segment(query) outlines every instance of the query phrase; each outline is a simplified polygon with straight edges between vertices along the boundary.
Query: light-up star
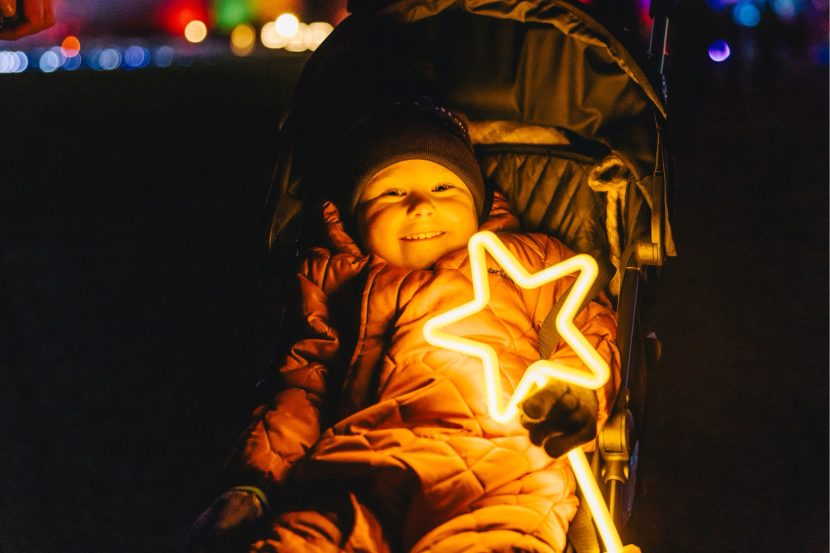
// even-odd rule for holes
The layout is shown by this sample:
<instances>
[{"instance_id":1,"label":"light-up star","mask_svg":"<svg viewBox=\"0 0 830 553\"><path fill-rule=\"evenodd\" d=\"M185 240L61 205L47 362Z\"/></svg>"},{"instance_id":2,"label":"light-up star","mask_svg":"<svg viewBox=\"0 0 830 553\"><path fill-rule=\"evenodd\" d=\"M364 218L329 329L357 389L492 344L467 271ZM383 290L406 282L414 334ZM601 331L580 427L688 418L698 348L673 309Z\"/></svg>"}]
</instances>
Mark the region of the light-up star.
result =
<instances>
[{"instance_id":1,"label":"light-up star","mask_svg":"<svg viewBox=\"0 0 830 553\"><path fill-rule=\"evenodd\" d=\"M424 336L427 342L435 346L477 357L482 363L489 414L494 420L505 423L517 416L519 403L530 393L552 379L591 389L598 389L606 383L610 375L609 366L572 322L599 273L594 258L584 254L577 255L534 274L528 272L492 232L482 231L473 235L468 243L474 298L469 302L432 318L424 324ZM485 308L489 304L490 292L486 260L487 251L518 286L527 289L533 289L573 273L579 273L554 322L562 340L570 346L588 369L574 368L553 360L539 359L528 367L506 405L502 404L503 396L497 353L488 344L445 333L442 329ZM568 458L608 553L620 553L623 547L582 448L576 448L567 453Z\"/></svg>"}]
</instances>

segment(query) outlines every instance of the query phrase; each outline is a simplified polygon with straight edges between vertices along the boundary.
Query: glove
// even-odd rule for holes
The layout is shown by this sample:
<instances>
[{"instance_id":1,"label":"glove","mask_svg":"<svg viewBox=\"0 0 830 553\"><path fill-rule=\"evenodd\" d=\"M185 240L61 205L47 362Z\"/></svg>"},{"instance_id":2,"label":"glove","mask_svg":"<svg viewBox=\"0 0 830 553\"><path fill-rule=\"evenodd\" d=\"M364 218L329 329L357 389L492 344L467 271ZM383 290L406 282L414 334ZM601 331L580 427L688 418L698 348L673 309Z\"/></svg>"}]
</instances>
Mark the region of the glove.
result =
<instances>
[{"instance_id":1,"label":"glove","mask_svg":"<svg viewBox=\"0 0 830 553\"><path fill-rule=\"evenodd\" d=\"M556 458L576 447L592 440L596 435L596 425L598 410L597 394L592 390L558 381L551 381L521 403L520 407L521 413L521 424L528 429L532 444L543 447L549 456Z\"/></svg>"},{"instance_id":2,"label":"glove","mask_svg":"<svg viewBox=\"0 0 830 553\"><path fill-rule=\"evenodd\" d=\"M260 497L261 491L252 488L242 487L229 490L217 498L195 521L187 538L186 549L187 553L230 553L246 551L254 539L254 535L259 528L265 512L265 504Z\"/></svg>"}]
</instances>

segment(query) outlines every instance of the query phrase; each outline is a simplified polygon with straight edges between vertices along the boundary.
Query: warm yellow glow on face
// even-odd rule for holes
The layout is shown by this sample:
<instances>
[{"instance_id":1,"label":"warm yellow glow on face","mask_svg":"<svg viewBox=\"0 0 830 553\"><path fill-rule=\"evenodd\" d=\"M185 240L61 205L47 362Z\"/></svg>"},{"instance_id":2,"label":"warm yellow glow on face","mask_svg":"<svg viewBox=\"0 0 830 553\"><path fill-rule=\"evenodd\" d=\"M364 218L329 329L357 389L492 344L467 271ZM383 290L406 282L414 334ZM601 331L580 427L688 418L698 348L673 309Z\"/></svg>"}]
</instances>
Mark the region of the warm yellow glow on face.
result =
<instances>
[{"instance_id":1,"label":"warm yellow glow on face","mask_svg":"<svg viewBox=\"0 0 830 553\"><path fill-rule=\"evenodd\" d=\"M424 338L432 345L478 357L482 363L489 414L495 421L506 423L519 414L518 404L530 393L552 379L591 389L598 389L606 383L610 375L609 366L575 326L573 321L599 272L595 260L588 255L580 254L534 274L528 273L497 237L491 232L484 231L473 234L468 243L474 297L472 301L430 319L424 325ZM553 360L538 360L529 366L507 402L504 406L497 354L489 345L446 333L440 330L483 309L489 304L490 293L485 253L490 254L518 286L525 289L533 289L568 275L579 273L556 318L556 327L563 341L571 347L588 369L574 368ZM608 553L622 552L622 545L582 449L574 448L567 455Z\"/></svg>"},{"instance_id":2,"label":"warm yellow glow on face","mask_svg":"<svg viewBox=\"0 0 830 553\"><path fill-rule=\"evenodd\" d=\"M427 269L446 254L463 249L478 228L478 221L473 197L464 181L449 169L437 163L423 159L411 159L392 164L373 175L363 188L358 203L356 216L359 235L364 247L394 266L416 269Z\"/></svg>"},{"instance_id":3,"label":"warm yellow glow on face","mask_svg":"<svg viewBox=\"0 0 830 553\"><path fill-rule=\"evenodd\" d=\"M197 20L192 20L185 26L184 35L189 42L196 43L202 42L207 37L207 28L204 22Z\"/></svg>"}]
</instances>

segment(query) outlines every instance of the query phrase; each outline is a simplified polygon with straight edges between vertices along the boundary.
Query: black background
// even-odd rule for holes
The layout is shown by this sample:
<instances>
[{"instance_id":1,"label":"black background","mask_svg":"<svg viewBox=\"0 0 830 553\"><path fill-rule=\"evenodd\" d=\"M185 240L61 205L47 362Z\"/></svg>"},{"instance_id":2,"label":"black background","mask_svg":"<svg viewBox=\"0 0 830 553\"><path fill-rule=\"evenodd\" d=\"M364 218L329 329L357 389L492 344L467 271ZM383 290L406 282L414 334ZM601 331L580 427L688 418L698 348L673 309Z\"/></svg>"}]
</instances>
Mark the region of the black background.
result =
<instances>
[{"instance_id":1,"label":"black background","mask_svg":"<svg viewBox=\"0 0 830 553\"><path fill-rule=\"evenodd\" d=\"M0 76L0 286L0 551L6 553L179 551L189 524L216 494L220 464L247 418L255 384L272 357L277 332L276 291L258 256L259 220L273 165L277 125L305 57L284 55L178 68L108 73L86 72ZM790 56L710 67L700 55L702 39L691 26L676 26L671 88L671 136L678 174L674 224L680 256L664 266L657 312L658 328L665 350L660 368L649 375L648 412L640 475L642 489L625 536L648 552L828 551L828 280L828 85L827 71Z\"/></svg>"}]
</instances>

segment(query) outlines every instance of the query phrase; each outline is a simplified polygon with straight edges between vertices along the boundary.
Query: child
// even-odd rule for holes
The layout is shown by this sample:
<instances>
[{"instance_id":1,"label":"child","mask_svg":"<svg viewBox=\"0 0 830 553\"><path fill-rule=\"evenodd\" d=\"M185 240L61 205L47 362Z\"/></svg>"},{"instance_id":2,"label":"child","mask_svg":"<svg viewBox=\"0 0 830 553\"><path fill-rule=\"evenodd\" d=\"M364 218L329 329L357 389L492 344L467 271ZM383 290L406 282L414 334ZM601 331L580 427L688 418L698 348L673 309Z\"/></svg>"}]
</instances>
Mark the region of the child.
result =
<instances>
[{"instance_id":1,"label":"child","mask_svg":"<svg viewBox=\"0 0 830 553\"><path fill-rule=\"evenodd\" d=\"M348 138L339 192L323 205L321 220L329 243L310 250L298 275L302 320L297 337L279 370L282 388L270 404L259 406L228 465L235 486L199 517L191 534L191 551L280 551L455 552L463 551L563 551L568 523L576 511L575 482L565 458L551 458L591 439L604 421L617 384L619 368L613 312L598 303L590 303L574 321L611 367L613 378L599 393L555 383L524 403L525 421L500 424L488 417L481 364L477 359L432 347L422 338L424 321L472 299L467 242L477 230L493 230L531 273L573 255L559 241L541 234L523 234L501 195L488 196L464 125L450 112L425 101L398 103L355 124ZM490 344L498 354L505 393L509 394L529 364L538 359L538 327L573 279L561 279L534 290L520 290L497 265L488 266L492 299L488 308L450 326L446 331ZM578 367L580 362L566 344L560 344L550 356Z\"/></svg>"}]
</instances>

